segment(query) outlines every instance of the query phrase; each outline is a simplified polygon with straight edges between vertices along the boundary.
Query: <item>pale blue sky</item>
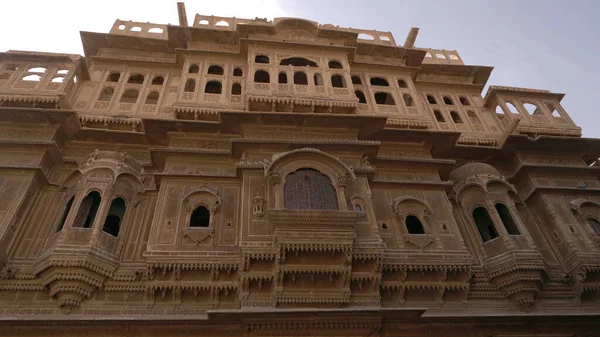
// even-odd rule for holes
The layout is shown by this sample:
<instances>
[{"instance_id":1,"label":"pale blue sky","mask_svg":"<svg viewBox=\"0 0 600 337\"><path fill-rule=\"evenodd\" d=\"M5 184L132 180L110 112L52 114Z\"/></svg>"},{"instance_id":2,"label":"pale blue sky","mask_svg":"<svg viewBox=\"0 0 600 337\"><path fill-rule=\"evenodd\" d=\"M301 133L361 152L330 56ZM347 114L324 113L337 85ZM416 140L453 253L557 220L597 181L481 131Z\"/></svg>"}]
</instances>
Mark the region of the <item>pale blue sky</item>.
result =
<instances>
[{"instance_id":1,"label":"pale blue sky","mask_svg":"<svg viewBox=\"0 0 600 337\"><path fill-rule=\"evenodd\" d=\"M249 0L243 1L221 0L214 1L196 0L185 2L190 23L195 13L248 18L260 17L295 16L341 26L391 31L398 43L402 44L411 26L420 27L417 47L456 49L467 64L495 66L489 84L516 86L550 90L567 94L562 104L578 125L582 126L584 137L600 137L600 120L598 116L597 99L600 86L600 0L513 0L491 1L478 0L378 1L332 0ZM101 9L92 1L44 0L3 1L0 7L5 15L0 22L0 51L11 49L74 53L82 53L79 30L108 32L115 19L177 24L176 1L105 0Z\"/></svg>"}]
</instances>

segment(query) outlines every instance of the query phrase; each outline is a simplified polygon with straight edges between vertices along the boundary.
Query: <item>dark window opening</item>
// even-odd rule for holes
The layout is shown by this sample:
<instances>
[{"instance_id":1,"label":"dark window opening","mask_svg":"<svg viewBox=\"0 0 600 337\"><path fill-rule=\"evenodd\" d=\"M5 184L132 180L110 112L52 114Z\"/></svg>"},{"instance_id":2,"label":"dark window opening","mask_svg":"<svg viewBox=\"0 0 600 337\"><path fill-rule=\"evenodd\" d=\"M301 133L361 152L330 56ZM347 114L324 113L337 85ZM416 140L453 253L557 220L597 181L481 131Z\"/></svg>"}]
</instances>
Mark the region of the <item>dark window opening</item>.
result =
<instances>
[{"instance_id":1,"label":"dark window opening","mask_svg":"<svg viewBox=\"0 0 600 337\"><path fill-rule=\"evenodd\" d=\"M470 106L470 103L466 97L462 96L460 98L459 96L459 101L461 105L466 106Z\"/></svg>"},{"instance_id":2,"label":"dark window opening","mask_svg":"<svg viewBox=\"0 0 600 337\"><path fill-rule=\"evenodd\" d=\"M115 237L118 237L120 229L121 223L124 217L126 209L125 200L119 197L114 199L113 199L103 226L102 231L103 231Z\"/></svg>"},{"instance_id":3,"label":"dark window opening","mask_svg":"<svg viewBox=\"0 0 600 337\"><path fill-rule=\"evenodd\" d=\"M308 82L306 73L302 72L295 72L294 75L294 84L301 85L308 85Z\"/></svg>"},{"instance_id":4,"label":"dark window opening","mask_svg":"<svg viewBox=\"0 0 600 337\"><path fill-rule=\"evenodd\" d=\"M458 124L462 124L463 122L459 114L455 111L451 111L450 114L452 119L454 123Z\"/></svg>"},{"instance_id":5,"label":"dark window opening","mask_svg":"<svg viewBox=\"0 0 600 337\"><path fill-rule=\"evenodd\" d=\"M139 91L135 89L127 89L123 94L121 97L120 102L125 103L136 103L139 95Z\"/></svg>"},{"instance_id":6,"label":"dark window opening","mask_svg":"<svg viewBox=\"0 0 600 337\"><path fill-rule=\"evenodd\" d=\"M83 199L81 203L73 224L73 227L86 228L90 228L93 224L96 215L101 201L100 193L96 191L92 191Z\"/></svg>"},{"instance_id":7,"label":"dark window opening","mask_svg":"<svg viewBox=\"0 0 600 337\"><path fill-rule=\"evenodd\" d=\"M116 72L113 72L108 75L107 81L112 82L118 82L120 79L120 73Z\"/></svg>"},{"instance_id":8,"label":"dark window opening","mask_svg":"<svg viewBox=\"0 0 600 337\"><path fill-rule=\"evenodd\" d=\"M473 210L473 218L483 242L486 242L490 240L494 239L498 237L498 235L496 231L492 220L487 210L483 207L478 207Z\"/></svg>"},{"instance_id":9,"label":"dark window opening","mask_svg":"<svg viewBox=\"0 0 600 337\"><path fill-rule=\"evenodd\" d=\"M340 62L336 61L329 61L328 66L329 68L334 69L343 69L342 64Z\"/></svg>"},{"instance_id":10,"label":"dark window opening","mask_svg":"<svg viewBox=\"0 0 600 337\"><path fill-rule=\"evenodd\" d=\"M254 82L259 83L270 83L270 77L269 73L263 70L259 70L255 72L254 78Z\"/></svg>"},{"instance_id":11,"label":"dark window opening","mask_svg":"<svg viewBox=\"0 0 600 337\"><path fill-rule=\"evenodd\" d=\"M268 63L270 62L268 57L264 55L259 55L255 56L255 63L269 64Z\"/></svg>"},{"instance_id":12,"label":"dark window opening","mask_svg":"<svg viewBox=\"0 0 600 337\"><path fill-rule=\"evenodd\" d=\"M111 100L114 93L114 89L111 87L106 87L104 88L103 88L98 99L100 101L109 101Z\"/></svg>"},{"instance_id":13,"label":"dark window opening","mask_svg":"<svg viewBox=\"0 0 600 337\"><path fill-rule=\"evenodd\" d=\"M355 93L356 97L359 99L359 103L365 103L366 105L366 98L363 92L359 90L356 90Z\"/></svg>"},{"instance_id":14,"label":"dark window opening","mask_svg":"<svg viewBox=\"0 0 600 337\"><path fill-rule=\"evenodd\" d=\"M64 226L64 224L71 209L74 201L74 197L75 196L71 197L67 203L65 208L61 217L58 225L56 231L57 232L61 231Z\"/></svg>"},{"instance_id":15,"label":"dark window opening","mask_svg":"<svg viewBox=\"0 0 600 337\"><path fill-rule=\"evenodd\" d=\"M208 69L207 74L218 75L222 75L224 74L224 70L221 66L215 65L208 67Z\"/></svg>"},{"instance_id":16,"label":"dark window opening","mask_svg":"<svg viewBox=\"0 0 600 337\"><path fill-rule=\"evenodd\" d=\"M287 74L283 72L280 72L278 76L278 83L283 84L287 84Z\"/></svg>"},{"instance_id":17,"label":"dark window opening","mask_svg":"<svg viewBox=\"0 0 600 337\"><path fill-rule=\"evenodd\" d=\"M140 74L134 74L130 76L127 82L127 83L134 84L143 84L144 80L144 76Z\"/></svg>"},{"instance_id":18,"label":"dark window opening","mask_svg":"<svg viewBox=\"0 0 600 337\"><path fill-rule=\"evenodd\" d=\"M481 124L480 120L479 119L473 111L467 111L467 114L472 123L477 124Z\"/></svg>"},{"instance_id":19,"label":"dark window opening","mask_svg":"<svg viewBox=\"0 0 600 337\"><path fill-rule=\"evenodd\" d=\"M431 95L427 95L426 98L427 96L427 100L429 104L437 104L437 102L435 98Z\"/></svg>"},{"instance_id":20,"label":"dark window opening","mask_svg":"<svg viewBox=\"0 0 600 337\"><path fill-rule=\"evenodd\" d=\"M370 79L370 83L371 85L382 86L389 86L389 85L388 81L382 78L378 77L375 77Z\"/></svg>"},{"instance_id":21,"label":"dark window opening","mask_svg":"<svg viewBox=\"0 0 600 337\"><path fill-rule=\"evenodd\" d=\"M154 91L153 91L149 93L146 98L145 103L146 104L156 105L158 102L159 96L158 92Z\"/></svg>"},{"instance_id":22,"label":"dark window opening","mask_svg":"<svg viewBox=\"0 0 600 337\"><path fill-rule=\"evenodd\" d=\"M280 65L289 65L301 67L301 66L316 67L318 67L316 63L307 59L298 57L294 57L286 59L285 59L280 62Z\"/></svg>"},{"instance_id":23,"label":"dark window opening","mask_svg":"<svg viewBox=\"0 0 600 337\"><path fill-rule=\"evenodd\" d=\"M443 98L444 104L449 105L453 105L453 103L452 99L447 96L444 96Z\"/></svg>"},{"instance_id":24,"label":"dark window opening","mask_svg":"<svg viewBox=\"0 0 600 337\"><path fill-rule=\"evenodd\" d=\"M509 235L520 235L520 232L519 232L516 224L513 219L509 210L504 204L500 203L495 203L495 207L507 231Z\"/></svg>"},{"instance_id":25,"label":"dark window opening","mask_svg":"<svg viewBox=\"0 0 600 337\"><path fill-rule=\"evenodd\" d=\"M235 68L233 71L233 76L239 77L243 76L243 71L239 68Z\"/></svg>"},{"instance_id":26,"label":"dark window opening","mask_svg":"<svg viewBox=\"0 0 600 337\"><path fill-rule=\"evenodd\" d=\"M377 92L379 93L375 93L374 97L376 102L376 104L387 105L395 105L395 102L391 94L383 92Z\"/></svg>"},{"instance_id":27,"label":"dark window opening","mask_svg":"<svg viewBox=\"0 0 600 337\"><path fill-rule=\"evenodd\" d=\"M322 86L324 85L322 75L318 73L315 73L313 79L315 86Z\"/></svg>"},{"instance_id":28,"label":"dark window opening","mask_svg":"<svg viewBox=\"0 0 600 337\"><path fill-rule=\"evenodd\" d=\"M199 73L199 66L195 64L194 64L189 67L189 71L187 72L192 73Z\"/></svg>"},{"instance_id":29,"label":"dark window opening","mask_svg":"<svg viewBox=\"0 0 600 337\"><path fill-rule=\"evenodd\" d=\"M241 85L238 83L234 83L232 86L231 90L231 94L234 95L241 95Z\"/></svg>"},{"instance_id":30,"label":"dark window opening","mask_svg":"<svg viewBox=\"0 0 600 337\"><path fill-rule=\"evenodd\" d=\"M587 221L588 223L592 228L595 233L600 236L600 223L597 219L593 218L588 218Z\"/></svg>"},{"instance_id":31,"label":"dark window opening","mask_svg":"<svg viewBox=\"0 0 600 337\"><path fill-rule=\"evenodd\" d=\"M360 85L362 85L362 82L359 76L352 76L351 79L353 84Z\"/></svg>"},{"instance_id":32,"label":"dark window opening","mask_svg":"<svg viewBox=\"0 0 600 337\"><path fill-rule=\"evenodd\" d=\"M284 208L289 209L321 209L338 210L338 205L336 191L329 177L313 169L304 168L290 174L286 177L284 187Z\"/></svg>"},{"instance_id":33,"label":"dark window opening","mask_svg":"<svg viewBox=\"0 0 600 337\"><path fill-rule=\"evenodd\" d=\"M405 222L406 227L409 234L425 234L425 232L421 222L418 217L411 215L410 215L406 217Z\"/></svg>"},{"instance_id":34,"label":"dark window opening","mask_svg":"<svg viewBox=\"0 0 600 337\"><path fill-rule=\"evenodd\" d=\"M403 98L406 106L409 107L410 107L414 106L414 102L412 96L408 94L403 94Z\"/></svg>"},{"instance_id":35,"label":"dark window opening","mask_svg":"<svg viewBox=\"0 0 600 337\"><path fill-rule=\"evenodd\" d=\"M408 86L406 82L404 80L400 79L398 81L398 86L401 88L408 88Z\"/></svg>"},{"instance_id":36,"label":"dark window opening","mask_svg":"<svg viewBox=\"0 0 600 337\"><path fill-rule=\"evenodd\" d=\"M333 75L331 78L332 85L333 87L344 88L346 87L344 79L341 75Z\"/></svg>"},{"instance_id":37,"label":"dark window opening","mask_svg":"<svg viewBox=\"0 0 600 337\"><path fill-rule=\"evenodd\" d=\"M437 122L441 123L445 123L445 120L440 110L434 110L434 114L437 121Z\"/></svg>"},{"instance_id":38,"label":"dark window opening","mask_svg":"<svg viewBox=\"0 0 600 337\"><path fill-rule=\"evenodd\" d=\"M210 223L210 213L208 209L204 206L197 206L192 213L190 219L189 226L192 227L209 227Z\"/></svg>"},{"instance_id":39,"label":"dark window opening","mask_svg":"<svg viewBox=\"0 0 600 337\"><path fill-rule=\"evenodd\" d=\"M195 91L195 87L196 83L194 79L188 79L186 82L184 90L186 92L193 92Z\"/></svg>"},{"instance_id":40,"label":"dark window opening","mask_svg":"<svg viewBox=\"0 0 600 337\"><path fill-rule=\"evenodd\" d=\"M164 81L164 77L160 76L155 76L152 80L151 85L163 85Z\"/></svg>"},{"instance_id":41,"label":"dark window opening","mask_svg":"<svg viewBox=\"0 0 600 337\"><path fill-rule=\"evenodd\" d=\"M220 94L221 94L222 90L222 84L218 81L210 81L206 83L205 88L205 93Z\"/></svg>"}]
</instances>

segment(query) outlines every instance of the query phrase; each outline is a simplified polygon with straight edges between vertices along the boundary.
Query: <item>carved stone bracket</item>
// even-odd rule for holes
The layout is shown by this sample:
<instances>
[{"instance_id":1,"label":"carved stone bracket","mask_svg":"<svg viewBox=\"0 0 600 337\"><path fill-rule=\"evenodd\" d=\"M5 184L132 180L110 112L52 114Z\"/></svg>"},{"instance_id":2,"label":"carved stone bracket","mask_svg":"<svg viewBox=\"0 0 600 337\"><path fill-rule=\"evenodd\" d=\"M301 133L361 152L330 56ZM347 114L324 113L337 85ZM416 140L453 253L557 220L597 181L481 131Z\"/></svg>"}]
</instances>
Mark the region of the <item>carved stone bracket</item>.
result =
<instances>
[{"instance_id":1,"label":"carved stone bracket","mask_svg":"<svg viewBox=\"0 0 600 337\"><path fill-rule=\"evenodd\" d=\"M188 229L185 231L183 235L191 240L198 245L209 237L211 237L212 236L214 232L214 228L195 228L193 229Z\"/></svg>"}]
</instances>

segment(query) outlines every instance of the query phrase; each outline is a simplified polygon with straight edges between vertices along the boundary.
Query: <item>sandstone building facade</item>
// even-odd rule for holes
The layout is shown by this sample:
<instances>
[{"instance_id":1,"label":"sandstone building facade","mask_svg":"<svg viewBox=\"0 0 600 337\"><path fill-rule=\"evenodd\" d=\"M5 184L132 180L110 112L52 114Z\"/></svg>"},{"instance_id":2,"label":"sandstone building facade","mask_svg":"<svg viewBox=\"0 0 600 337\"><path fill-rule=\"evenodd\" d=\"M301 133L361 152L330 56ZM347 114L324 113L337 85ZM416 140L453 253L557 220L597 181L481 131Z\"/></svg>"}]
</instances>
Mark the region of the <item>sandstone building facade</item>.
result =
<instances>
[{"instance_id":1,"label":"sandstone building facade","mask_svg":"<svg viewBox=\"0 0 600 337\"><path fill-rule=\"evenodd\" d=\"M586 138L561 105L562 94L542 90L492 86L481 96L493 68L465 64L457 52L414 47L418 30L413 28L402 46L387 32L346 28L294 18L242 19L197 15L189 25L183 5L179 3L180 25L165 25L117 20L108 34L81 32L85 56L15 51L0 54L0 335L207 336L597 336L600 324L600 140Z\"/></svg>"}]
</instances>

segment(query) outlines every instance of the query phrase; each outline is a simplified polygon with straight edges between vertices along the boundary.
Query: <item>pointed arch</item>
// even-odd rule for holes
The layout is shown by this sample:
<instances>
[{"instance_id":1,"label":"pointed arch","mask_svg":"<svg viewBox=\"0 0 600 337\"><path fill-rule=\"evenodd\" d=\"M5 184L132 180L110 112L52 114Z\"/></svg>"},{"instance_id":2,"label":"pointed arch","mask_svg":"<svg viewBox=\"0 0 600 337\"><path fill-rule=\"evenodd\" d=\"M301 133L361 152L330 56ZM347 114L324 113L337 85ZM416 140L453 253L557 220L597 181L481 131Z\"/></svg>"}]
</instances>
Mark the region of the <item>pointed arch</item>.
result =
<instances>
[{"instance_id":1,"label":"pointed arch","mask_svg":"<svg viewBox=\"0 0 600 337\"><path fill-rule=\"evenodd\" d=\"M270 83L270 76L268 72L264 70L257 70L254 75L254 82L259 83Z\"/></svg>"}]
</instances>

